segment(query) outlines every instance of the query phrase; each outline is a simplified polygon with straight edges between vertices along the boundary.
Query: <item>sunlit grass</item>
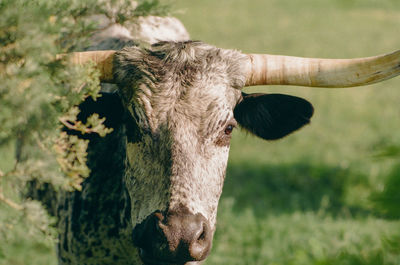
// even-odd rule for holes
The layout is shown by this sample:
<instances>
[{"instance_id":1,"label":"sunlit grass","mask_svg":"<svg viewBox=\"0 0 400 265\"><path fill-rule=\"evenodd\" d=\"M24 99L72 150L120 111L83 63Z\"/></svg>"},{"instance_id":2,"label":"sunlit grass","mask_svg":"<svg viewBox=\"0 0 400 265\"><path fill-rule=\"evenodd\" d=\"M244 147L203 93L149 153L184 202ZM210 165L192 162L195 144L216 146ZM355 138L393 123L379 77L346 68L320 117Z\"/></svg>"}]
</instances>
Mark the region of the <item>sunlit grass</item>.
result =
<instances>
[{"instance_id":1,"label":"sunlit grass","mask_svg":"<svg viewBox=\"0 0 400 265\"><path fill-rule=\"evenodd\" d=\"M287 214L267 214L262 218L257 217L250 208L244 209L239 213L232 210L235 201L235 197L225 198L221 201L219 225L216 235L216 240L212 254L206 264L263 264L286 265L290 264L297 265L324 264L370 264L376 265L387 264L398 265L399 256L393 255L386 250L381 240L384 235L389 235L400 228L398 222L391 222L369 217L356 219L348 218L333 218L317 212L305 212L297 211ZM376 260L376 256L382 256L382 260ZM366 263L372 260L377 263Z\"/></svg>"}]
</instances>

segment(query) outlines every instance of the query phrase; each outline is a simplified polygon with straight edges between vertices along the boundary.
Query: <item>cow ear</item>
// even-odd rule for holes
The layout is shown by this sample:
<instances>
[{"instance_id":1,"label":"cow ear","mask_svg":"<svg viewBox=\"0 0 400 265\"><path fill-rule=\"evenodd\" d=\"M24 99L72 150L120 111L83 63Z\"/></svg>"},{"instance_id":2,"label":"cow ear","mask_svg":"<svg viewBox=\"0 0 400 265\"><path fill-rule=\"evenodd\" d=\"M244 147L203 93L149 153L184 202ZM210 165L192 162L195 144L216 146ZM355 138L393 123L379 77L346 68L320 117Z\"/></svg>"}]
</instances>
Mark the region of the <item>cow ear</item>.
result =
<instances>
[{"instance_id":1,"label":"cow ear","mask_svg":"<svg viewBox=\"0 0 400 265\"><path fill-rule=\"evenodd\" d=\"M236 106L234 110L234 117L241 127L261 138L268 140L273 140L281 138L287 135L309 123L310 119L313 114L313 106L307 101L301 98L282 94L248 94L242 93L242 99Z\"/></svg>"}]
</instances>

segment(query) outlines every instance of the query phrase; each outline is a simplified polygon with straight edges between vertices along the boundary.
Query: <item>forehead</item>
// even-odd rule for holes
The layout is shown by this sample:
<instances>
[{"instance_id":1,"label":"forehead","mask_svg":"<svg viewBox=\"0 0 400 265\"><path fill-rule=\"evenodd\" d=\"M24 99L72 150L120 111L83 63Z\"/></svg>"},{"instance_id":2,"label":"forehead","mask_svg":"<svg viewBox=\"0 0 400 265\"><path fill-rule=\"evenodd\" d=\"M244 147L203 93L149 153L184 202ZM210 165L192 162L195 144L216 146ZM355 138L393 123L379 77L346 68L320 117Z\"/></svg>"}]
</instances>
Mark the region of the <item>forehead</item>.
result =
<instances>
[{"instance_id":1,"label":"forehead","mask_svg":"<svg viewBox=\"0 0 400 265\"><path fill-rule=\"evenodd\" d=\"M136 47L127 48L117 53L114 65L115 78L119 86L125 102L129 104L133 102L137 105L149 105L154 111L158 110L166 111L174 107L182 107L186 109L204 109L227 105L233 106L240 95L239 89L244 85L244 73L241 66L245 63L245 57L239 52L232 50L224 50L199 42L164 42L152 46L149 50Z\"/></svg>"}]
</instances>

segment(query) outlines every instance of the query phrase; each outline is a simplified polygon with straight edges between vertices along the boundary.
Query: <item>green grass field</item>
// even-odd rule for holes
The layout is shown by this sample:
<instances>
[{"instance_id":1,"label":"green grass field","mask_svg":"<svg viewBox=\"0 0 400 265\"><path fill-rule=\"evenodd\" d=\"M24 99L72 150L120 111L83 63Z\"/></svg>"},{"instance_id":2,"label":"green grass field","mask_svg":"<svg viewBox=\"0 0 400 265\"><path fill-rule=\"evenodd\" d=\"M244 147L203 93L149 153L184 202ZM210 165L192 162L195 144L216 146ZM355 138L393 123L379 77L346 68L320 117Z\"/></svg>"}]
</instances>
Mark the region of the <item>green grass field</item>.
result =
<instances>
[{"instance_id":1,"label":"green grass field","mask_svg":"<svg viewBox=\"0 0 400 265\"><path fill-rule=\"evenodd\" d=\"M398 160L379 160L374 157L386 144L400 144L400 77L386 82L366 87L328 90L319 88L285 87L280 86L247 88L247 92L285 93L302 97L313 103L315 112L311 125L286 138L276 142L266 142L239 131L234 132L226 181L219 207L218 225L212 252L205 264L298 265L400 265L400 249L393 249L387 239L400 233L400 221L383 217L376 212L370 201L371 193L382 191L384 182ZM212 0L192 1L176 0L172 3L178 10L175 15L181 19L191 34L192 39L199 40L224 48L234 48L244 52L280 54L308 57L343 58L371 56L400 49L400 0ZM32 243L28 234L18 230L14 239L9 237L7 247L0 242L0 257L13 255L13 259L0 260L1 265L40 264L56 264L54 247L45 243ZM12 212L0 203L0 221L12 219ZM0 167L9 164L8 155L0 154Z\"/></svg>"},{"instance_id":2,"label":"green grass field","mask_svg":"<svg viewBox=\"0 0 400 265\"><path fill-rule=\"evenodd\" d=\"M385 144L400 143L400 78L382 83L366 87L330 90L326 89L293 87L267 87L247 88L248 92L286 93L306 98L315 105L315 113L310 126L282 140L275 142L266 142L241 132L236 132L233 139L226 181L219 208L218 227L212 253L205 264L269 264L273 265L344 264L400 264L400 254L389 249L385 243L385 237L399 233L400 222L377 217L369 200L372 192L381 190L385 178L397 161L389 160L378 160L374 158ZM220 47L238 49L244 52L280 54L308 57L345 58L370 56L393 51L400 48L400 1L391 0L254 0L250 1L228 0L214 1L210 0L191 2L180 0L175 2L182 13L177 14L189 30L192 38L204 41Z\"/></svg>"}]
</instances>

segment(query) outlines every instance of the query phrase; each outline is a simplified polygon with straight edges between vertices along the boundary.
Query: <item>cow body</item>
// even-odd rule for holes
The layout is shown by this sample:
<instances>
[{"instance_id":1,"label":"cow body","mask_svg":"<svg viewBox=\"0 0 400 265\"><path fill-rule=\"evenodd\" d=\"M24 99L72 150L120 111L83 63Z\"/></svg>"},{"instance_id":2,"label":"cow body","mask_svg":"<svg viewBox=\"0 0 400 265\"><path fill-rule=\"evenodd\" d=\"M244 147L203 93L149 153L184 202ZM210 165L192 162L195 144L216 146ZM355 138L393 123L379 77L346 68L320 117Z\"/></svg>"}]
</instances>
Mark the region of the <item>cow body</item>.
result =
<instances>
[{"instance_id":1,"label":"cow body","mask_svg":"<svg viewBox=\"0 0 400 265\"><path fill-rule=\"evenodd\" d=\"M132 243L132 229L130 221L130 201L123 183L123 178L125 170L126 146L126 136L125 129L120 121L124 113L117 95L106 95L95 102L89 99L81 106L81 113L78 117L83 120L94 112L98 113L107 119L106 126L113 128L113 132L103 138L93 135L85 137L90 140L88 151L88 165L92 174L82 183L82 191L63 193L59 199L57 211L59 233L58 254L60 264L140 264L137 252Z\"/></svg>"},{"instance_id":2,"label":"cow body","mask_svg":"<svg viewBox=\"0 0 400 265\"><path fill-rule=\"evenodd\" d=\"M104 138L90 136L88 164L91 170L91 176L83 182L82 191L65 194L58 208L60 239L58 250L61 264L142 264L132 238L133 229L155 211L167 212L184 210L194 215L201 214L209 223L210 234L214 234L215 228L217 207L223 184L228 156L230 135L224 135L224 128L231 123L235 125L233 109L241 96L240 87L244 85L244 76L239 67L244 57L238 52L220 49L198 42L169 42L154 46L152 50L147 50L134 46L125 50L121 55L116 74L119 84L119 93L105 94L96 103L89 100L82 105L80 119L84 120L89 115L95 112L106 117L107 125L115 130Z\"/></svg>"}]
</instances>

